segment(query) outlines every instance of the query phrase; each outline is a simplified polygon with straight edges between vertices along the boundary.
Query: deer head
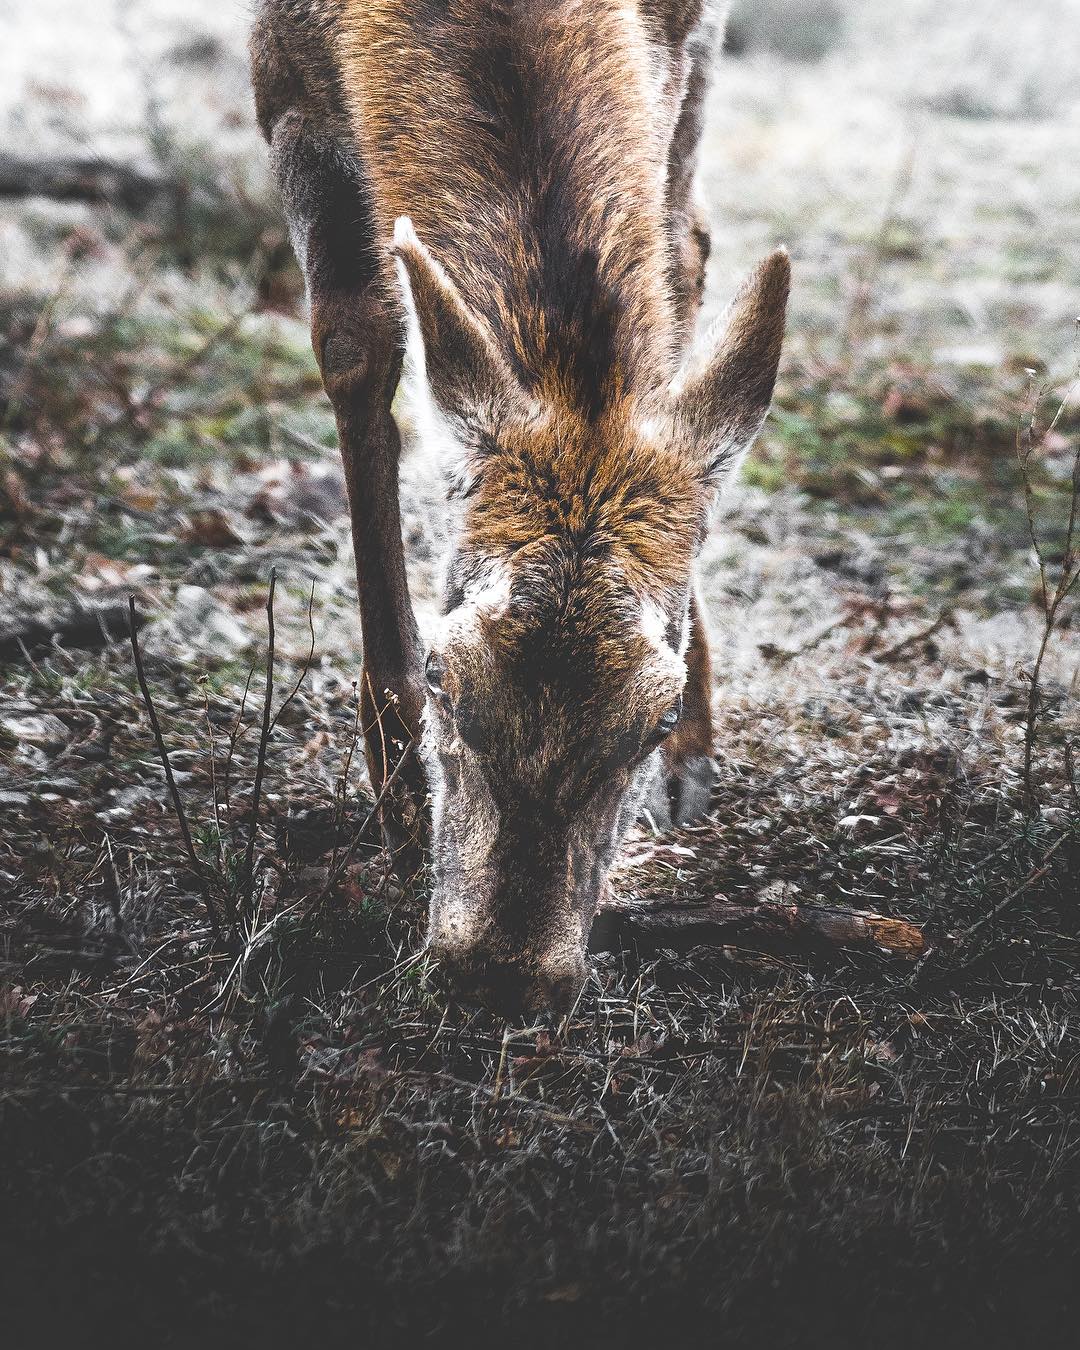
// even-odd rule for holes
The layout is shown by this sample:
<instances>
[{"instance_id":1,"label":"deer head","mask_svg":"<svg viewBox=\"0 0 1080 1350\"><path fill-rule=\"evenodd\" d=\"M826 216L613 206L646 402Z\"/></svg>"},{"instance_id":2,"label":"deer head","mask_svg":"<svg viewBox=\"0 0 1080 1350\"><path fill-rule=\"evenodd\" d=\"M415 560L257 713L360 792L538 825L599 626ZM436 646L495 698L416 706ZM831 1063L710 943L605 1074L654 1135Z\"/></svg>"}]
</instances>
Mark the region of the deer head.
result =
<instances>
[{"instance_id":1,"label":"deer head","mask_svg":"<svg viewBox=\"0 0 1080 1350\"><path fill-rule=\"evenodd\" d=\"M691 569L716 493L740 463L766 416L777 371L789 281L788 255L780 250L765 260L741 288L710 340L673 380L660 362L651 380L626 382L614 367L587 408L567 394L563 377L526 387L446 274L403 219L396 230L394 250L407 320L414 395L445 462L462 521L447 576L443 615L426 657L428 704L422 750L432 786L435 881L428 942L458 992L482 998L504 1013L568 1009L584 982L587 940L613 857L658 767L659 748L680 723Z\"/></svg>"}]
</instances>

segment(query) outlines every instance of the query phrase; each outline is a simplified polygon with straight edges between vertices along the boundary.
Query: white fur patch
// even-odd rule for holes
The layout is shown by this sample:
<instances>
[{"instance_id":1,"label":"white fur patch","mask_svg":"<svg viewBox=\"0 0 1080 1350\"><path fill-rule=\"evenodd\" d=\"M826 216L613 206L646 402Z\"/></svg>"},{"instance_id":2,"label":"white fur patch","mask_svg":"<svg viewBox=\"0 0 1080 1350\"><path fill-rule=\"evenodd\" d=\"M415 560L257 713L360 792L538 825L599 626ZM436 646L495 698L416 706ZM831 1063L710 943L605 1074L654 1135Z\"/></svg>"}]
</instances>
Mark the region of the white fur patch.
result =
<instances>
[{"instance_id":1,"label":"white fur patch","mask_svg":"<svg viewBox=\"0 0 1080 1350\"><path fill-rule=\"evenodd\" d=\"M474 903L470 904L456 897L444 901L440 906L437 920L429 936L429 941L438 946L443 946L451 951L467 949L475 944L480 928L478 906Z\"/></svg>"},{"instance_id":2,"label":"white fur patch","mask_svg":"<svg viewBox=\"0 0 1080 1350\"><path fill-rule=\"evenodd\" d=\"M479 576L468 585L463 602L436 620L432 635L434 647L445 645L456 639L466 641L479 637L479 620L482 616L490 620L502 617L510 607L512 574L508 564L500 560L492 560L486 564Z\"/></svg>"},{"instance_id":3,"label":"white fur patch","mask_svg":"<svg viewBox=\"0 0 1080 1350\"><path fill-rule=\"evenodd\" d=\"M691 630L688 605L687 610L684 616L682 626L679 653L684 658L689 645Z\"/></svg>"},{"instance_id":4,"label":"white fur patch","mask_svg":"<svg viewBox=\"0 0 1080 1350\"><path fill-rule=\"evenodd\" d=\"M509 564L502 560L493 560L488 562L482 575L467 590L467 601L478 609L483 609L490 617L499 618L508 610L511 598L512 574Z\"/></svg>"},{"instance_id":5,"label":"white fur patch","mask_svg":"<svg viewBox=\"0 0 1080 1350\"><path fill-rule=\"evenodd\" d=\"M647 598L642 604L640 616L640 631L654 649L656 656L648 672L649 679L658 691L668 688L672 696L679 692L685 683L687 672L684 656L689 636L689 624L684 620L683 640L676 651L667 640L666 636L669 620L663 608Z\"/></svg>"},{"instance_id":6,"label":"white fur patch","mask_svg":"<svg viewBox=\"0 0 1080 1350\"><path fill-rule=\"evenodd\" d=\"M663 646L667 646L666 636L669 620L663 609L653 601L648 599L643 602L641 610L641 632L651 645L659 650Z\"/></svg>"},{"instance_id":7,"label":"white fur patch","mask_svg":"<svg viewBox=\"0 0 1080 1350\"><path fill-rule=\"evenodd\" d=\"M642 603L641 616L641 633L662 656L674 652L680 658L684 656L688 646L690 634L689 613L688 606L682 620L680 639L677 650L672 648L667 636L670 621L664 609L653 601L648 599Z\"/></svg>"},{"instance_id":8,"label":"white fur patch","mask_svg":"<svg viewBox=\"0 0 1080 1350\"><path fill-rule=\"evenodd\" d=\"M403 385L408 405L424 448L435 445L440 418L432 397L427 375L426 350L407 265L400 256L395 256L394 263L398 278L405 318L406 351ZM408 217L402 216L396 222L393 236L395 247L414 246L419 249L420 245L411 221Z\"/></svg>"},{"instance_id":9,"label":"white fur patch","mask_svg":"<svg viewBox=\"0 0 1080 1350\"><path fill-rule=\"evenodd\" d=\"M473 472L471 450L457 423L445 414L432 394L427 372L426 348L407 265L399 255L394 258L405 314L406 352L402 385L406 406L413 422L423 456L437 465L446 480L452 495L463 495L468 489ZM423 254L426 262L440 280L445 280L445 274L437 262L423 247L408 216L401 216L395 223L393 241L396 248L412 248Z\"/></svg>"}]
</instances>

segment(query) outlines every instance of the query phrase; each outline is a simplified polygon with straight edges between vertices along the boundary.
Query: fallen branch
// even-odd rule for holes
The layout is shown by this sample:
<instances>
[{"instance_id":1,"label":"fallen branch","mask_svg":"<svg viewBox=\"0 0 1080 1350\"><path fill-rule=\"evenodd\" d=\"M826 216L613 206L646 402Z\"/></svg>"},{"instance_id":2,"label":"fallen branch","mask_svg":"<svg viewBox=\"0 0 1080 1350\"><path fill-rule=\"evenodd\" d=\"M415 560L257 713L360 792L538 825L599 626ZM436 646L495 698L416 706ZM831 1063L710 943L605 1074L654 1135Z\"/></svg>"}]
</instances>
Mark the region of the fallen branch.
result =
<instances>
[{"instance_id":1,"label":"fallen branch","mask_svg":"<svg viewBox=\"0 0 1080 1350\"><path fill-rule=\"evenodd\" d=\"M953 621L954 614L952 605L946 605L931 623L923 628L906 636L887 648L877 653L875 659L881 662L889 663L897 660L919 645L933 637L942 627Z\"/></svg>"},{"instance_id":2,"label":"fallen branch","mask_svg":"<svg viewBox=\"0 0 1080 1350\"><path fill-rule=\"evenodd\" d=\"M49 620L29 622L23 626L5 631L0 637L0 664L12 663L50 650L55 642L68 649L93 650L108 646L113 640L131 636L129 607L118 604L73 611L65 616Z\"/></svg>"},{"instance_id":3,"label":"fallen branch","mask_svg":"<svg viewBox=\"0 0 1080 1350\"><path fill-rule=\"evenodd\" d=\"M135 213L143 212L158 200L172 198L180 186L151 169L94 156L64 157L46 160L0 153L0 197L21 198L38 196L59 200L115 204Z\"/></svg>"},{"instance_id":4,"label":"fallen branch","mask_svg":"<svg viewBox=\"0 0 1080 1350\"><path fill-rule=\"evenodd\" d=\"M670 949L685 950L692 947L736 945L766 950L801 951L850 948L874 951L912 962L925 954L930 946L921 928L910 922L863 911L782 901L735 902L724 896L703 899L637 900L610 898L601 904L589 945L595 952L635 946L642 950Z\"/></svg>"}]
</instances>

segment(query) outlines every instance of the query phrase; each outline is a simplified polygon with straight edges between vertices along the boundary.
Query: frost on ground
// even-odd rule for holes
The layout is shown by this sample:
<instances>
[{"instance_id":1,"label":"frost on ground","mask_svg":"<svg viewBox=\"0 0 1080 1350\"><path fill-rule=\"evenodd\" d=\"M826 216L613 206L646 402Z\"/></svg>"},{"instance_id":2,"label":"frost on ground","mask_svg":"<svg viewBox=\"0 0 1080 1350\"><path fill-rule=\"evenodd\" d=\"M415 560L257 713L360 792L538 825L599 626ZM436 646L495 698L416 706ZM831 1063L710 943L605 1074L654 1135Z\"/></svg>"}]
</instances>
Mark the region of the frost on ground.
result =
<instances>
[{"instance_id":1,"label":"frost on ground","mask_svg":"<svg viewBox=\"0 0 1080 1350\"><path fill-rule=\"evenodd\" d=\"M131 163L165 186L141 213L40 197L0 201L0 1086L5 1315L44 1344L72 1306L83 1342L400 1341L472 1310L523 1345L691 1334L699 1317L740 1344L1065 1345L1076 1309L1078 886L1076 589L1062 599L1032 685L1046 626L1033 525L1050 595L1076 558L1068 534L1077 441L1080 100L1074 3L743 4L735 10L740 49L719 70L702 185L715 222L709 315L758 257L779 241L791 248L797 280L776 409L702 557L702 589L715 636L718 777L710 822L673 838L639 834L619 878L628 895L841 904L917 921L935 946L918 969L876 956L724 949L598 955L595 979L566 1027L505 1028L482 1016L444 1015L415 956L425 877L402 888L365 821L371 802L356 750L357 618L341 473L245 83L245 5L7 0L0 4L0 121L5 155L38 163L71 156ZM432 468L414 455L405 466L405 533L419 608L434 604L445 516ZM199 861L187 861L125 640L128 592L136 594L144 661ZM297 688L261 750L269 570L277 568L274 710ZM204 898L242 938L213 944Z\"/></svg>"}]
</instances>

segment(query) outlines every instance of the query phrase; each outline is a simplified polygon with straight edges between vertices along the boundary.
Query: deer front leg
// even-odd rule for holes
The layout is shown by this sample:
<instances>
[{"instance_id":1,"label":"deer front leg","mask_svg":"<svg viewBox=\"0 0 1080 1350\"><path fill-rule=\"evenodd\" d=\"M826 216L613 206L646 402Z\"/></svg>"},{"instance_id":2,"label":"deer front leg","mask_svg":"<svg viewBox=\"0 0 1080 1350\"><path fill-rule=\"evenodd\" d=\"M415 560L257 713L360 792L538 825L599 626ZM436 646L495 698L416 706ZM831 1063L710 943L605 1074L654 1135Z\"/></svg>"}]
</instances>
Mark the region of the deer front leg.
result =
<instances>
[{"instance_id":1,"label":"deer front leg","mask_svg":"<svg viewBox=\"0 0 1080 1350\"><path fill-rule=\"evenodd\" d=\"M301 114L287 113L275 126L273 136L274 165L309 293L313 347L336 419L348 493L357 576L363 656L361 707L367 762L385 833L403 871L413 869L425 822L426 781L416 750L425 698L420 669L420 640L409 596L401 533L398 472L401 439L390 408L401 374L402 342L397 315L385 279L382 251L376 236L363 167L340 146L329 144L308 130Z\"/></svg>"},{"instance_id":2,"label":"deer front leg","mask_svg":"<svg viewBox=\"0 0 1080 1350\"><path fill-rule=\"evenodd\" d=\"M396 327L379 295L356 296L314 292L313 297L313 340L326 388L335 412L349 501L358 588L363 655L360 702L367 763L374 792L384 794L380 814L388 844L398 853L402 871L412 872L423 833L426 784L417 749L425 700L420 674L420 641L409 596L402 545L398 476L400 437L390 406L402 367Z\"/></svg>"}]
</instances>

